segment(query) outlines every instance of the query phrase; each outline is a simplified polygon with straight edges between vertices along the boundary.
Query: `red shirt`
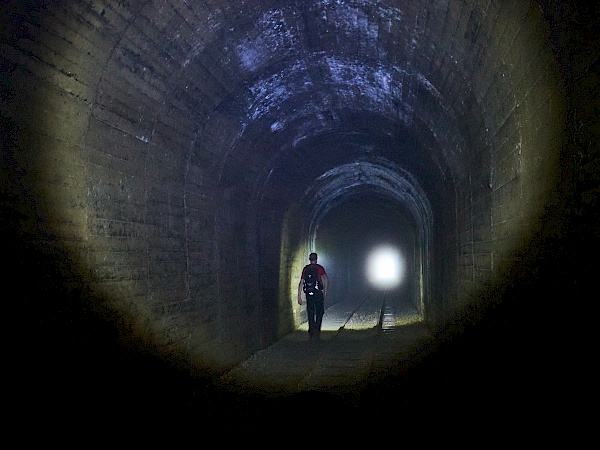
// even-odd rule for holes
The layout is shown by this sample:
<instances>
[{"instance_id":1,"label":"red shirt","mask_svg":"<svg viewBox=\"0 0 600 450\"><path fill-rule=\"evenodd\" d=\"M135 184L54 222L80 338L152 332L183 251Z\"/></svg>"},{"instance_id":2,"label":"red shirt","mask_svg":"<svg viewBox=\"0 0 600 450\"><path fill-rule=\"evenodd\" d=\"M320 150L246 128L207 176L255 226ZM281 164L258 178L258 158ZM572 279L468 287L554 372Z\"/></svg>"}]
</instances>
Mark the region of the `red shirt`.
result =
<instances>
[{"instance_id":1,"label":"red shirt","mask_svg":"<svg viewBox=\"0 0 600 450\"><path fill-rule=\"evenodd\" d=\"M305 272L306 268L315 265L317 266L318 274L318 283L322 285L322 277L323 275L327 275L324 267L319 264L315 263L316 264L311 264L304 267L303 269L301 278L304 279Z\"/></svg>"}]
</instances>

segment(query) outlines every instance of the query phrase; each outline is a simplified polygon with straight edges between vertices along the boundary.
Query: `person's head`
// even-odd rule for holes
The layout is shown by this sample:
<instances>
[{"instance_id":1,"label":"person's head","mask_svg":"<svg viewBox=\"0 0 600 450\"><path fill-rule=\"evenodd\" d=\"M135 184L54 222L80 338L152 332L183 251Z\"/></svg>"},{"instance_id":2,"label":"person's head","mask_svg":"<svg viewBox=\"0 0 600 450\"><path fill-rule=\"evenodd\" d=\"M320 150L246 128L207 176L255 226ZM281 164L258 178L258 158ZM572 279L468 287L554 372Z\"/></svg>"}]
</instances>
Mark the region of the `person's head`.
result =
<instances>
[{"instance_id":1,"label":"person's head","mask_svg":"<svg viewBox=\"0 0 600 450\"><path fill-rule=\"evenodd\" d=\"M311 253L310 253L309 257L309 261L312 263L316 263L317 261L317 253L313 253L315 252Z\"/></svg>"}]
</instances>

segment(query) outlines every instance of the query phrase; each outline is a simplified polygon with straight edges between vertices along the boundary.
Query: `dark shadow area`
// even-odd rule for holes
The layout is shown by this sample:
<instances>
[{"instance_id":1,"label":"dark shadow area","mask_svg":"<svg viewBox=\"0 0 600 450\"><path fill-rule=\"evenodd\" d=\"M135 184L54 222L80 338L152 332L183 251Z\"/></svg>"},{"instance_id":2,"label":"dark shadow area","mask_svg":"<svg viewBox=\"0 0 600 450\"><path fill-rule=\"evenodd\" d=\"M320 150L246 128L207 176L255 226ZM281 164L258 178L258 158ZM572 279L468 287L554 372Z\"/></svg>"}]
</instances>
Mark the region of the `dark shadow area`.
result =
<instances>
[{"instance_id":1,"label":"dark shadow area","mask_svg":"<svg viewBox=\"0 0 600 450\"><path fill-rule=\"evenodd\" d=\"M101 300L90 293L82 276L60 260L64 256L58 249L39 248L33 243L21 242L17 239L8 240L4 247L4 254L12 263L4 269L5 280L10 280L10 300L16 340L8 343L10 375L15 410L44 423L54 421L59 410L61 419L84 420L102 414L108 410L116 416L126 411L142 413L155 412L159 415L173 407L179 408L189 402L195 384L203 380L193 380L187 371L159 357L153 348L145 349L128 335L126 318L111 313L108 309L99 314Z\"/></svg>"}]
</instances>

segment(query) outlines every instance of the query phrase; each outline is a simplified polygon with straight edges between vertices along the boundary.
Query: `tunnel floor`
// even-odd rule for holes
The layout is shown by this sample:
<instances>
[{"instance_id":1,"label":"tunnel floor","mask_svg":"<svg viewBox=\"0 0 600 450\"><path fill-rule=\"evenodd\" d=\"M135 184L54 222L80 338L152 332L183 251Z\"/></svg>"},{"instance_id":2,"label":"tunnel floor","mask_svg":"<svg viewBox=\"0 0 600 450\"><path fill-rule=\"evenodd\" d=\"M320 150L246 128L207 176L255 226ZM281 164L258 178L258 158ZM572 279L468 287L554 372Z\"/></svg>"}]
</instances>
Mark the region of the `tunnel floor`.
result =
<instances>
[{"instance_id":1,"label":"tunnel floor","mask_svg":"<svg viewBox=\"0 0 600 450\"><path fill-rule=\"evenodd\" d=\"M223 375L215 387L219 392L220 409L231 417L242 411L249 414L263 414L267 408L272 412L274 404L289 406L298 403L302 408L315 402L321 406L328 403L349 410L361 408L364 392L393 372L395 376L413 364L415 359L426 352L432 337L412 305L400 302L393 304L380 298L373 300L339 302L327 309L323 321L320 341L309 340L306 325L252 356Z\"/></svg>"}]
</instances>

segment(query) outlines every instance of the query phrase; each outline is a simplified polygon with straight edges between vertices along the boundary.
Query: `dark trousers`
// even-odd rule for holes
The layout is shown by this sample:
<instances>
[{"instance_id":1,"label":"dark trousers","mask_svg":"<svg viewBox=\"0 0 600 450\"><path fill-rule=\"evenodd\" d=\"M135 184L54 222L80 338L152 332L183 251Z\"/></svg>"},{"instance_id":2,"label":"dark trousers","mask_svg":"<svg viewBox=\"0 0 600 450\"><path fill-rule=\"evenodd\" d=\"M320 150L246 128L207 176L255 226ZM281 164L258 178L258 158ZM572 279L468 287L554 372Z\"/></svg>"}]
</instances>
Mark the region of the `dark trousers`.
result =
<instances>
[{"instance_id":1,"label":"dark trousers","mask_svg":"<svg viewBox=\"0 0 600 450\"><path fill-rule=\"evenodd\" d=\"M322 320L324 313L324 298L322 292L318 291L313 295L306 295L306 309L308 318L309 334L311 337L315 336L319 336L321 329Z\"/></svg>"}]
</instances>

